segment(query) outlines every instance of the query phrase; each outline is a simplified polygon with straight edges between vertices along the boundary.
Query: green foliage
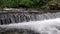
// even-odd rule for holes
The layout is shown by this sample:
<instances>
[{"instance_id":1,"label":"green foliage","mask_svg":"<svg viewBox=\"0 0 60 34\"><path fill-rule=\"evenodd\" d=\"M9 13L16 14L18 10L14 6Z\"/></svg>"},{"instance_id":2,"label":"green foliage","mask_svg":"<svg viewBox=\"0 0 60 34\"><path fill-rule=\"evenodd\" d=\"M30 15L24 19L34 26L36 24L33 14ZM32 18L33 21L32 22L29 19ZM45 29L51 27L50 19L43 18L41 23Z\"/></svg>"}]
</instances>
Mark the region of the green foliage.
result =
<instances>
[{"instance_id":1,"label":"green foliage","mask_svg":"<svg viewBox=\"0 0 60 34\"><path fill-rule=\"evenodd\" d=\"M16 7L17 5L17 3L13 0L2 0L1 2L2 4L0 6L3 7Z\"/></svg>"},{"instance_id":2,"label":"green foliage","mask_svg":"<svg viewBox=\"0 0 60 34\"><path fill-rule=\"evenodd\" d=\"M46 8L47 8L47 2L48 4L47 0L1 0L0 3L0 7L17 7L24 6L32 8L43 8L41 9ZM53 3L57 1L51 0L48 1L51 3Z\"/></svg>"},{"instance_id":3,"label":"green foliage","mask_svg":"<svg viewBox=\"0 0 60 34\"><path fill-rule=\"evenodd\" d=\"M37 8L43 8L41 7L46 8L42 6L46 6L47 3L45 2L48 0L20 0L19 5L23 5L29 7L30 7L34 8L32 7Z\"/></svg>"},{"instance_id":4,"label":"green foliage","mask_svg":"<svg viewBox=\"0 0 60 34\"><path fill-rule=\"evenodd\" d=\"M52 5L56 4L57 2L57 0L51 0L49 3Z\"/></svg>"}]
</instances>

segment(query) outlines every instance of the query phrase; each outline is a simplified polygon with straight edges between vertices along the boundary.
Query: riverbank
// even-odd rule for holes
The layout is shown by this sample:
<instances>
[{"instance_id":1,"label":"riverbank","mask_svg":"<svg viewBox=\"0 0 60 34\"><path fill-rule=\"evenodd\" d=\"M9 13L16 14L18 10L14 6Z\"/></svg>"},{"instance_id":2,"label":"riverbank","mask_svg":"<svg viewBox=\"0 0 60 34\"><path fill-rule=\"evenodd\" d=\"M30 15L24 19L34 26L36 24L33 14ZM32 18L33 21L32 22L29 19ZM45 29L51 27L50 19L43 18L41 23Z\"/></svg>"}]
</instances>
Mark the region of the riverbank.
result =
<instances>
[{"instance_id":1,"label":"riverbank","mask_svg":"<svg viewBox=\"0 0 60 34\"><path fill-rule=\"evenodd\" d=\"M32 8L2 8L4 9L0 9L0 13L19 13L24 12L35 13L47 13L47 12L51 13L60 12L60 10L49 10L45 9L47 10L43 10Z\"/></svg>"}]
</instances>

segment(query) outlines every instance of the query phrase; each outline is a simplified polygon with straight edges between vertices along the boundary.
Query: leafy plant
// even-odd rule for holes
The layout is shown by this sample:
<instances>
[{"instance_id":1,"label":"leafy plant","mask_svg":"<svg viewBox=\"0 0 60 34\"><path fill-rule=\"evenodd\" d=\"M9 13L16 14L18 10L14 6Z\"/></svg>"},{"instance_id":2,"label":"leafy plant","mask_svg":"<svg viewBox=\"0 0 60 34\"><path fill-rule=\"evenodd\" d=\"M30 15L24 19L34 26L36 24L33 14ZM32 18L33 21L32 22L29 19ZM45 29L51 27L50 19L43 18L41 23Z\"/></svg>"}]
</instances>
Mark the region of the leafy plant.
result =
<instances>
[{"instance_id":1,"label":"leafy plant","mask_svg":"<svg viewBox=\"0 0 60 34\"><path fill-rule=\"evenodd\" d=\"M7 8L12 7L17 7L15 8L23 6L22 7L24 6L25 7L35 8L39 8L44 9L48 7L47 3L48 5L48 3L53 4L57 3L56 2L56 0L1 0L0 3L0 7L9 7Z\"/></svg>"}]
</instances>

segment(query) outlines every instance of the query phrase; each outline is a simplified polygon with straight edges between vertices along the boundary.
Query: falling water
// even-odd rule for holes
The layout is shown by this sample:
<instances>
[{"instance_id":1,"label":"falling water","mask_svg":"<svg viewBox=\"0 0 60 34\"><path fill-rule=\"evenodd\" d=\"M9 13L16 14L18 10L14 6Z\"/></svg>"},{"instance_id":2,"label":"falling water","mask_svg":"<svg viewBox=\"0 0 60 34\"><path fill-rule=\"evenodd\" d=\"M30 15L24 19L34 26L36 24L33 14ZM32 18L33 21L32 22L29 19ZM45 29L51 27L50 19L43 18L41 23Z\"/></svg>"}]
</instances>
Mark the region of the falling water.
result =
<instances>
[{"instance_id":1,"label":"falling water","mask_svg":"<svg viewBox=\"0 0 60 34\"><path fill-rule=\"evenodd\" d=\"M27 23L31 23L29 21L33 21L36 22L36 21L45 20L46 19L60 18L60 12L56 12L56 13L49 13L49 12L48 13L34 13L34 12L30 13L29 12L16 12L16 13L0 13L0 25L4 25L4 24L11 24L11 23L24 23L27 22ZM24 33L24 34L34 34L35 33L35 34L39 34L39 33L32 32L28 30L23 30L23 29L21 29L20 30L18 29L18 30L14 30L13 28L12 31L9 32L9 30L7 32L0 32L1 34L5 34L6 33L9 34L9 33L11 34L11 33L13 33L13 34L20 34L21 33L21 34ZM41 34L44 34L44 33L46 34L45 32ZM22 33L20 31L22 31ZM10 32L12 32L10 33ZM3 29L2 29L3 30ZM23 31L22 30L23 30Z\"/></svg>"},{"instance_id":2,"label":"falling water","mask_svg":"<svg viewBox=\"0 0 60 34\"><path fill-rule=\"evenodd\" d=\"M56 19L51 19L39 21L33 21L20 23L11 24L5 25L0 25L0 32L2 32L2 34L23 34L21 33L26 34L60 34L60 18L54 18ZM23 30L24 29L26 30Z\"/></svg>"},{"instance_id":3,"label":"falling water","mask_svg":"<svg viewBox=\"0 0 60 34\"><path fill-rule=\"evenodd\" d=\"M58 18L60 17L60 12L52 13L46 13L42 14L38 13L30 13L26 12L23 12L19 13L3 13L5 14L1 13L0 16L0 23L1 25L6 24L14 23L18 23L21 22L19 23L24 22L35 21L47 19Z\"/></svg>"}]
</instances>

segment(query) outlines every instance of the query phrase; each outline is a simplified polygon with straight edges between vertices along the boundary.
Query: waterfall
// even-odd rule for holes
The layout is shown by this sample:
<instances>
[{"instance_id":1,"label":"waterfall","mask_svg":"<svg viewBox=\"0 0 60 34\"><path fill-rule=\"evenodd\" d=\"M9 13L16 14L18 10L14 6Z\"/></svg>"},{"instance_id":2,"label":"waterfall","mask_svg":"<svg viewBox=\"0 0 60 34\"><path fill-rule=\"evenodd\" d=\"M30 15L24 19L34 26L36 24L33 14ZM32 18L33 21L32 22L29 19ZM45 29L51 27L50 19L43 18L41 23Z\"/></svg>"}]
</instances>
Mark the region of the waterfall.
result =
<instances>
[{"instance_id":1,"label":"waterfall","mask_svg":"<svg viewBox=\"0 0 60 34\"><path fill-rule=\"evenodd\" d=\"M42 14L38 13L30 13L26 12L22 12L20 13L1 13L0 16L0 25L13 23L19 23L32 21L37 21L47 19L60 18L60 12L52 13L46 13Z\"/></svg>"},{"instance_id":2,"label":"waterfall","mask_svg":"<svg viewBox=\"0 0 60 34\"><path fill-rule=\"evenodd\" d=\"M29 12L16 12L16 13L0 13L0 34L5 34L5 33L8 33L9 34L11 32L11 33L20 34L19 32L21 32L22 31L24 34L40 34L41 33L41 34L47 34L48 32L49 34L54 34L55 32L54 29L52 25L52 28L50 26L48 26L48 23L50 23L50 21L46 24L48 27L47 27L46 26L41 24L39 25L39 23L41 23L42 20L44 22L45 25L45 22L43 20L46 20L46 19L51 19L51 20L56 18L60 18L60 12L56 12L56 13L49 13L49 12L48 13L34 13L34 12L30 13ZM38 29L40 25L42 25L43 26L43 28L41 28L42 31L40 31L36 33L35 31L36 30L36 31L41 29ZM32 25L31 25L32 30L30 31L30 29L25 30L23 28L30 28L30 26L29 23L31 23ZM57 30L57 32L59 34L60 31L59 31L59 28L60 26L57 25L57 27L53 26L58 29L55 29L55 30ZM22 29L19 29L19 28L21 24L24 24L25 23L24 27L23 26L21 26L22 27ZM8 24L12 24L12 25L8 26ZM5 26L5 24L7 24L7 26ZM58 20L57 19L56 20L58 22ZM28 24L26 27L26 24ZM4 25L6 28L4 28ZM1 30L1 27L3 27ZM50 30L47 32L47 30ZM34 30L33 32L31 31ZM53 25L55 25L54 23ZM12 27L12 29L10 29ZM46 28L44 28L45 26ZM48 29L46 30L46 28ZM18 24L19 24L19 27ZM18 29L17 26L18 26ZM38 23L38 22L40 22ZM17 24L15 25L15 24ZM35 24L33 25L33 24ZM12 26L10 27L10 26ZM29 26L27 27L27 26ZM16 29L15 28L16 27ZM51 30L51 29L53 29ZM27 30L29 30L27 31ZM3 31L1 32L1 31ZM59 20L60 20L60 19ZM31 22L30 22L31 21ZM53 21L52 21L53 22ZM60 22L60 21L59 21ZM54 22L55 23L55 22ZM51 25L51 24L50 24ZM39 26L38 25L39 25ZM8 26L8 27L7 26ZM37 26L38 26L38 27ZM36 28L37 28L37 29ZM51 28L51 29L50 28ZM35 29L35 30L34 29ZM53 32L52 31L53 31ZM21 34L22 34L22 33Z\"/></svg>"},{"instance_id":3,"label":"waterfall","mask_svg":"<svg viewBox=\"0 0 60 34\"><path fill-rule=\"evenodd\" d=\"M0 32L4 33L5 32L9 34L8 32L11 31L12 34L13 32L13 30L15 34L18 33L16 34L21 34L19 33L22 29L26 29L22 32L24 32L24 34L60 34L60 18L54 18L56 19L51 19L39 21L33 21L20 23L11 24L5 25L0 25ZM26 31L27 29L28 31L29 32ZM29 31L30 29L30 33ZM21 29L21 30L20 31L20 29ZM16 33L16 31L17 31L17 32ZM32 32L31 33L31 31L32 31Z\"/></svg>"},{"instance_id":4,"label":"waterfall","mask_svg":"<svg viewBox=\"0 0 60 34\"><path fill-rule=\"evenodd\" d=\"M44 11L40 11L40 12L38 10L37 11L35 9L32 9L32 10L29 9L29 10L24 10L24 9L21 10L21 9L7 9L5 8L5 10L2 11L0 11L1 13L0 13L0 34L60 34L60 12L58 11L56 13L55 11L51 11L51 12L55 12L55 13L51 13L49 11L47 11L47 14L46 11L45 12ZM41 13L40 13L41 12ZM56 19L57 18L57 19ZM43 24L42 23L43 23Z\"/></svg>"}]
</instances>

